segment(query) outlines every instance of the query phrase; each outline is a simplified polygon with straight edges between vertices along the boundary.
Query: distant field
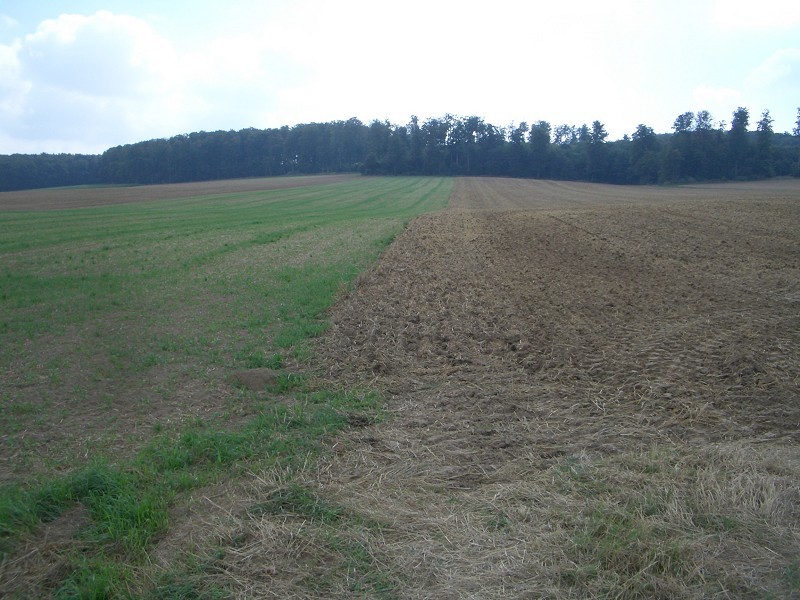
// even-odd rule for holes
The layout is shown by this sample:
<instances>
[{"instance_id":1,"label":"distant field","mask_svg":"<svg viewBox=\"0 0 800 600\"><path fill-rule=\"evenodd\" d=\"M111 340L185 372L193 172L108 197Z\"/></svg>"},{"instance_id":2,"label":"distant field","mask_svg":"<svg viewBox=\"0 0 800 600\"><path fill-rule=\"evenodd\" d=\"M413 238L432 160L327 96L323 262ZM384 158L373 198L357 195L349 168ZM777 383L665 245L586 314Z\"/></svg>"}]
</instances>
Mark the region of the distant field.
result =
<instances>
[{"instance_id":1,"label":"distant field","mask_svg":"<svg viewBox=\"0 0 800 600\"><path fill-rule=\"evenodd\" d=\"M44 210L78 208L123 204L137 202L216 195L227 195L245 192L254 192L285 189L347 181L359 177L355 175L316 175L306 176L243 179L156 185L124 186L97 186L41 189L10 192L0 192L0 210Z\"/></svg>"}]
</instances>

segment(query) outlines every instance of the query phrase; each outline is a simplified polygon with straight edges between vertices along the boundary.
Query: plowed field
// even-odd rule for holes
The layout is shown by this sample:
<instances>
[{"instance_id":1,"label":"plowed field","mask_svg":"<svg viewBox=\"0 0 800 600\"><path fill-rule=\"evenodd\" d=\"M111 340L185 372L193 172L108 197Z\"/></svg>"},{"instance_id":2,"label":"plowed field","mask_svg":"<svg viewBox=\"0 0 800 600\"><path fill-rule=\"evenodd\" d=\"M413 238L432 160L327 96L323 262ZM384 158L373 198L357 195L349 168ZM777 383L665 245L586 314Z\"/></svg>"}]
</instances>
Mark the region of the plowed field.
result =
<instances>
[{"instance_id":1,"label":"plowed field","mask_svg":"<svg viewBox=\"0 0 800 600\"><path fill-rule=\"evenodd\" d=\"M328 353L333 373L372 378L394 393L421 394L427 410L444 410L430 423L451 423L451 441L461 448L469 438L486 461L470 458L468 471L484 472L503 462L500 457L534 446L545 454L576 448L613 448L673 438L713 440L754 435L786 436L800 442L797 397L800 368L797 351L800 340L800 205L795 196L754 202L730 197L713 200L686 189L677 194L650 189L651 197L636 198L638 190L504 180L461 179L447 211L418 218L335 317ZM531 440L530 422L536 423L537 435Z\"/></svg>"},{"instance_id":2,"label":"plowed field","mask_svg":"<svg viewBox=\"0 0 800 600\"><path fill-rule=\"evenodd\" d=\"M319 477L324 490L346 505L391 525L379 552L384 565L407 576L403 597L699 597L717 593L739 597L784 587L788 564L798 556L800 389L800 187L794 182L667 189L461 178L446 211L417 218L333 316L333 328L320 349L330 379L378 387L387 393L390 419L339 442L339 455ZM702 523L722 514L737 522L730 533ZM755 543L744 530L760 527L773 532ZM663 556L678 547L680 557Z\"/></svg>"}]
</instances>

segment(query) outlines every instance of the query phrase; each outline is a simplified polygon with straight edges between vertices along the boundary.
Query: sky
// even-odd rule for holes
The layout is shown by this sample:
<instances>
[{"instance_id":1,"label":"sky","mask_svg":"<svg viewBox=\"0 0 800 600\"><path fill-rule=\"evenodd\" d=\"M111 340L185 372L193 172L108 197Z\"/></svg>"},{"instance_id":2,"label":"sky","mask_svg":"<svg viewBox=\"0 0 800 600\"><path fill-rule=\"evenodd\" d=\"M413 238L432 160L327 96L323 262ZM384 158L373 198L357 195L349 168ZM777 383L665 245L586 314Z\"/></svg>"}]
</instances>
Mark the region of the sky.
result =
<instances>
[{"instance_id":1,"label":"sky","mask_svg":"<svg viewBox=\"0 0 800 600\"><path fill-rule=\"evenodd\" d=\"M751 130L768 109L776 132L792 131L800 104L800 0L338 0L0 0L0 153L100 153L113 146L197 131L236 130L360 118L366 124L376 119L403 126L415 114L421 121L446 115L477 116L499 127L545 120L554 125L602 122L613 141L645 124L659 133L669 132L678 114L708 109L716 122L729 123L737 106L749 109Z\"/></svg>"}]
</instances>

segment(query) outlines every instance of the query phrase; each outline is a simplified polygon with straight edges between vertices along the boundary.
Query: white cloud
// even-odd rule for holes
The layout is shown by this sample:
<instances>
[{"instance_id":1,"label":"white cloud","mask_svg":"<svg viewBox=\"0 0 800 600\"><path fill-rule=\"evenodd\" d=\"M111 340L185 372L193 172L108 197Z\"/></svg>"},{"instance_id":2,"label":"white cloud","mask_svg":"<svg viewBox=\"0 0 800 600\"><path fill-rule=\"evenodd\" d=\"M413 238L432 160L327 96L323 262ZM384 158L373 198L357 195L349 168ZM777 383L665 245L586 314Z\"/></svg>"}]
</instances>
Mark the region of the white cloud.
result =
<instances>
[{"instance_id":1,"label":"white cloud","mask_svg":"<svg viewBox=\"0 0 800 600\"><path fill-rule=\"evenodd\" d=\"M745 81L747 86L762 89L786 84L792 86L796 90L800 89L800 48L788 48L776 52L767 59L749 74Z\"/></svg>"},{"instance_id":2,"label":"white cloud","mask_svg":"<svg viewBox=\"0 0 800 600\"><path fill-rule=\"evenodd\" d=\"M147 22L133 17L101 11L92 16L66 15L42 22L35 32L19 39L12 46L0 46L0 123L7 145L13 145L8 140L27 140L21 145L28 147L38 142L42 150L69 147L71 151L97 152L120 141L132 141L145 132L136 127L137 115L153 109L170 86L170 74L175 61L170 44L158 35Z\"/></svg>"},{"instance_id":3,"label":"white cloud","mask_svg":"<svg viewBox=\"0 0 800 600\"><path fill-rule=\"evenodd\" d=\"M737 102L742 95L740 91L735 89L723 87L716 87L705 85L699 85L693 91L693 99L696 105L703 107L711 105L723 105L727 106Z\"/></svg>"},{"instance_id":4,"label":"white cloud","mask_svg":"<svg viewBox=\"0 0 800 600\"><path fill-rule=\"evenodd\" d=\"M800 25L800 4L795 0L715 0L711 14L713 25L722 29L751 31L776 29L781 30L790 29Z\"/></svg>"},{"instance_id":5,"label":"white cloud","mask_svg":"<svg viewBox=\"0 0 800 600\"><path fill-rule=\"evenodd\" d=\"M19 25L17 20L5 14L0 13L0 26L9 29L16 29Z\"/></svg>"},{"instance_id":6,"label":"white cloud","mask_svg":"<svg viewBox=\"0 0 800 600\"><path fill-rule=\"evenodd\" d=\"M797 50L776 50L794 44L787 33L769 29L769 36L710 31L706 17L729 30L800 24L800 2L761 1L757 6L745 1L677 0L669 6L632 0L568 0L521 3L516 0L408 0L402 5L365 0L274 0L238 0L233 11L218 3L200 2L191 14L168 3L158 4L158 14L134 16L101 11L91 15L63 15L45 21L26 36L18 23L0 17L0 31L16 40L0 47L0 153L39 147L46 151L100 151L118 144L200 130L270 127L354 117L404 123L413 113L423 119L448 113L479 116L500 127L520 120L578 124L600 119L615 138L632 131L640 121L665 131L681 111L703 108L726 119L737 105L771 107L777 119L786 112L787 97L798 97ZM740 70L759 56L770 57L748 75Z\"/></svg>"},{"instance_id":7,"label":"white cloud","mask_svg":"<svg viewBox=\"0 0 800 600\"><path fill-rule=\"evenodd\" d=\"M43 150L50 151L61 143L72 151L99 152L114 145L202 129L239 128L257 124L270 107L270 93L291 79L258 36L249 34L228 38L215 38L199 49L182 55L146 21L132 16L102 11L90 16L64 15L42 22L34 33L25 36L10 46L0 45L0 129L5 134L0 143L0 152L14 151L13 140L27 140L26 147L38 139Z\"/></svg>"},{"instance_id":8,"label":"white cloud","mask_svg":"<svg viewBox=\"0 0 800 600\"><path fill-rule=\"evenodd\" d=\"M62 15L57 19L43 21L36 32L25 37L21 54L25 67L25 76L38 84L93 96L114 97L129 97L133 94L146 93L159 86L159 80L169 75L170 66L174 64L174 52L169 42L158 35L146 21L126 15L115 15L107 11L101 11L92 16Z\"/></svg>"},{"instance_id":9,"label":"white cloud","mask_svg":"<svg viewBox=\"0 0 800 600\"><path fill-rule=\"evenodd\" d=\"M19 45L15 43L11 45L0 45L0 120L4 116L15 118L21 113L25 96L30 86L20 79L20 64L18 58Z\"/></svg>"}]
</instances>

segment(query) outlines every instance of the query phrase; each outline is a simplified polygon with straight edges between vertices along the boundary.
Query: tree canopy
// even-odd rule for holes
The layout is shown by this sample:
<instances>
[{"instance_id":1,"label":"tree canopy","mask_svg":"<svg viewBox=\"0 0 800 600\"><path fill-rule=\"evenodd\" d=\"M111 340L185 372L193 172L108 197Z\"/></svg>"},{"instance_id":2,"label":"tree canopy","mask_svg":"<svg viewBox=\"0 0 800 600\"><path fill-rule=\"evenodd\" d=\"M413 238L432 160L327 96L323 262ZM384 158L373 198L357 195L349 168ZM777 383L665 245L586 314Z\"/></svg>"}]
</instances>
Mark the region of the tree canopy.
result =
<instances>
[{"instance_id":1,"label":"tree canopy","mask_svg":"<svg viewBox=\"0 0 800 600\"><path fill-rule=\"evenodd\" d=\"M709 111L685 112L676 117L671 134L659 134L643 123L629 136L609 142L605 125L597 119L589 125L552 124L543 120L496 126L477 116L460 117L449 114L422 122L414 115L405 126L377 120L366 124L357 119L261 129L191 133L110 148L101 155L44 154L0 156L0 190L91 184L156 184L234 178L358 171L368 175L488 175L589 181L624 184L647 184L746 179L791 175L800 177L800 108L794 135L774 133L770 111L764 111L751 132L749 111L741 106L733 113L730 127L715 122Z\"/></svg>"}]
</instances>

